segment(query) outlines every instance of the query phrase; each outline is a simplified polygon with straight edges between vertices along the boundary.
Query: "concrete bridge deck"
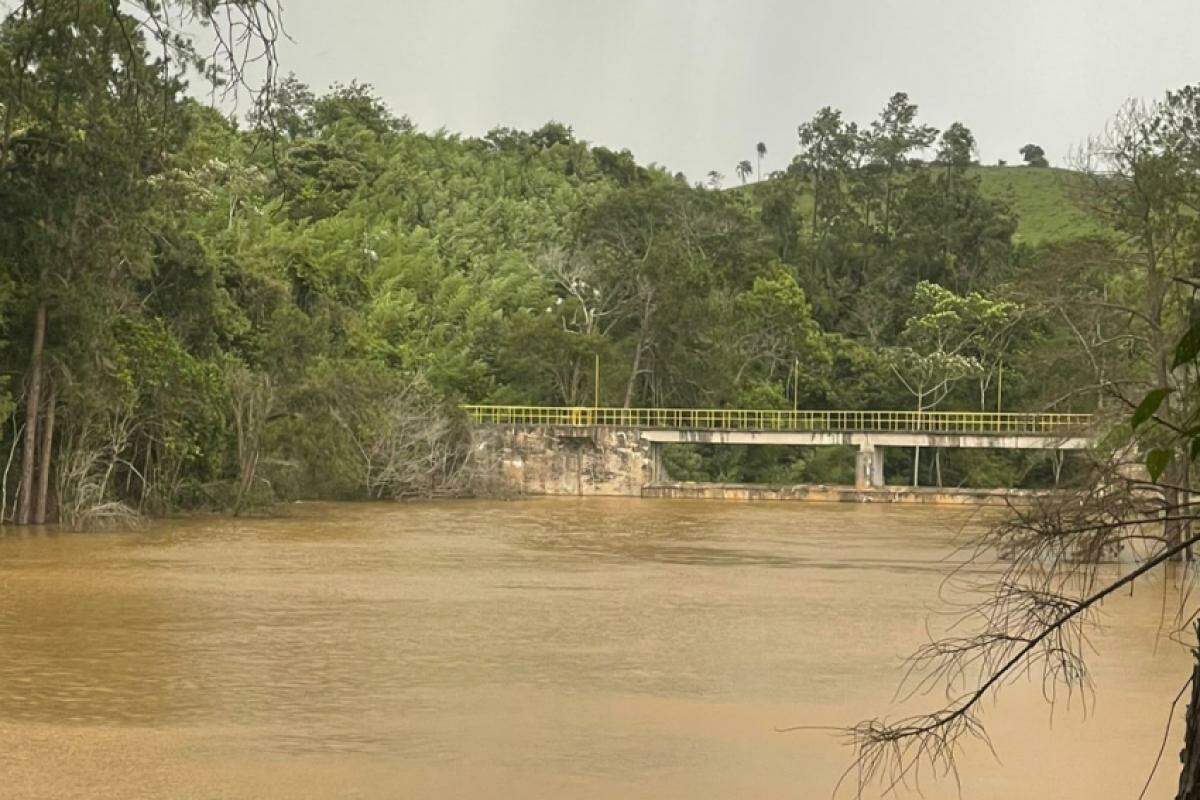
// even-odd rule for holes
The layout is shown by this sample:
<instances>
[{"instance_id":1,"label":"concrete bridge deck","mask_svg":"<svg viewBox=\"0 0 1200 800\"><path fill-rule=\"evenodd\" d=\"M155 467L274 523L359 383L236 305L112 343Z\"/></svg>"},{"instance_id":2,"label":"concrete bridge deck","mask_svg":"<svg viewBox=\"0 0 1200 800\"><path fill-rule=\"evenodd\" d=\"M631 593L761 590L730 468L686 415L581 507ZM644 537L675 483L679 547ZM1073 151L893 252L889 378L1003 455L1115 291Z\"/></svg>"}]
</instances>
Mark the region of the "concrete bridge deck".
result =
<instances>
[{"instance_id":1,"label":"concrete bridge deck","mask_svg":"<svg viewBox=\"0 0 1200 800\"><path fill-rule=\"evenodd\" d=\"M1026 413L879 411L791 411L767 410L498 406L467 405L462 408L476 424L544 429L568 437L600 439L592 431L603 429L626 430L655 450L664 443L690 443L723 445L852 446L857 448L855 487L862 489L884 488L882 447L916 447L1075 450L1091 448L1092 415L1068 413Z\"/></svg>"}]
</instances>

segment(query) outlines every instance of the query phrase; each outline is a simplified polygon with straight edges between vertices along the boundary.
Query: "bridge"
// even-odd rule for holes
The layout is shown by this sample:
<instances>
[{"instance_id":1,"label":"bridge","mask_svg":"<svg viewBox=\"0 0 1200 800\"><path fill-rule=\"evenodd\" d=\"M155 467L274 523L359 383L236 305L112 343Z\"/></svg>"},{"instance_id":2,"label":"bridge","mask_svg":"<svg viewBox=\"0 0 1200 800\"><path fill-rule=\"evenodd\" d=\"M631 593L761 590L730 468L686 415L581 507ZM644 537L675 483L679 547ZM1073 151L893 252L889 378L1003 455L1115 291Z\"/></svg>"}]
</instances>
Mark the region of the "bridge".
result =
<instances>
[{"instance_id":1,"label":"bridge","mask_svg":"<svg viewBox=\"0 0 1200 800\"><path fill-rule=\"evenodd\" d=\"M466 405L461 408L478 425L544 430L569 439L592 436L599 430L618 430L628 432L651 448L651 481L661 478L656 447L665 443L820 446L837 445L857 447L856 490L884 489L883 447L909 447L1080 450L1092 447L1093 415L1074 413L1015 413L993 412L699 409Z\"/></svg>"}]
</instances>

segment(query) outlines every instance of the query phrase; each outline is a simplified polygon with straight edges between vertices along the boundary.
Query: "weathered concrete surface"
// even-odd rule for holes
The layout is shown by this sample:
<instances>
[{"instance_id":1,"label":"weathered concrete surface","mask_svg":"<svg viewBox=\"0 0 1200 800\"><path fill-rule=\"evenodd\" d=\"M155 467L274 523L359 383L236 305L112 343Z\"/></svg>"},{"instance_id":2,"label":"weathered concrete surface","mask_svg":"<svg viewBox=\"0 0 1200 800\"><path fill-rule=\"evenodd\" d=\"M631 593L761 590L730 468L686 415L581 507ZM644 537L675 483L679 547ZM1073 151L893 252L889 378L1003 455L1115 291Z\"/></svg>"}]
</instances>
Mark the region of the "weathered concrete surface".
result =
<instances>
[{"instance_id":1,"label":"weathered concrete surface","mask_svg":"<svg viewBox=\"0 0 1200 800\"><path fill-rule=\"evenodd\" d=\"M1030 499L1039 493L1027 490L997 490L891 486L883 488L860 489L846 486L811 485L773 486L766 485L687 482L668 482L645 487L642 497L653 498L698 499L703 500L845 502L957 505L992 505L1001 506Z\"/></svg>"},{"instance_id":2,"label":"weathered concrete surface","mask_svg":"<svg viewBox=\"0 0 1200 800\"><path fill-rule=\"evenodd\" d=\"M884 453L882 449L878 449L871 443L860 443L858 452L856 454L855 477L855 488L860 490L881 489L885 487L884 470Z\"/></svg>"},{"instance_id":3,"label":"weathered concrete surface","mask_svg":"<svg viewBox=\"0 0 1200 800\"><path fill-rule=\"evenodd\" d=\"M492 426L480 431L481 446L492 449L499 458L502 475L506 482L522 493L534 495L641 496L643 489L658 477L658 446L642 438L637 430L608 427Z\"/></svg>"}]
</instances>

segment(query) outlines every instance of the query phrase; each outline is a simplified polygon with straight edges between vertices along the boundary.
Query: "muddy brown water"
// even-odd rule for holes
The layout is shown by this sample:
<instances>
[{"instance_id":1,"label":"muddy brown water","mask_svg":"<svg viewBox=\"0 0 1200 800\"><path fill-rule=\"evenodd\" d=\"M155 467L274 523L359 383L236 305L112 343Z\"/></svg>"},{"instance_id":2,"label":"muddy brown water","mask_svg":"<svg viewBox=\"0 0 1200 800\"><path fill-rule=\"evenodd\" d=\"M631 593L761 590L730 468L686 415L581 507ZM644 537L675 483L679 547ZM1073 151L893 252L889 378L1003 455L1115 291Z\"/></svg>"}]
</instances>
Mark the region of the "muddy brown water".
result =
<instances>
[{"instance_id":1,"label":"muddy brown water","mask_svg":"<svg viewBox=\"0 0 1200 800\"><path fill-rule=\"evenodd\" d=\"M270 520L195 519L157 523L132 533L0 532L0 798L827 798L849 755L834 736L817 732L777 733L779 726L838 726L888 711L903 657L919 642L946 570L951 541L971 519L963 509L613 499L548 499L516 502L445 502L413 505L301 504ZM1150 581L1105 607L1105 628L1094 637L1095 704L1046 707L1037 684L1017 682L985 713L998 759L980 744L967 744L961 762L962 798L1136 798L1159 747L1170 704L1190 670L1187 650L1157 635L1162 592ZM1171 797L1179 748L1175 728L1150 797ZM953 780L922 783L926 798L960 797Z\"/></svg>"}]
</instances>

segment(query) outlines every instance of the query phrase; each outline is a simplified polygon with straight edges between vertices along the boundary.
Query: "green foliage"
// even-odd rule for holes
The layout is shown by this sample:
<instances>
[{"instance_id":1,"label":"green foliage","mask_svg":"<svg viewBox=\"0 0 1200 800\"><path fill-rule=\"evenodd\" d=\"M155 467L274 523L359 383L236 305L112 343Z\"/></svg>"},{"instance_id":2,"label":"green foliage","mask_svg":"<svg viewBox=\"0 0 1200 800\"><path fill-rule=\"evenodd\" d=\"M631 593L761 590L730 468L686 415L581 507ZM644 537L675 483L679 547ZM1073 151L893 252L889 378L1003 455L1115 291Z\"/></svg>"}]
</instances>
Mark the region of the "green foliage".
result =
<instances>
[{"instance_id":1,"label":"green foliage","mask_svg":"<svg viewBox=\"0 0 1200 800\"><path fill-rule=\"evenodd\" d=\"M1200 355L1200 320L1196 320L1180 340L1174 352L1171 368L1176 369L1189 363L1195 362Z\"/></svg>"},{"instance_id":2,"label":"green foliage","mask_svg":"<svg viewBox=\"0 0 1200 800\"><path fill-rule=\"evenodd\" d=\"M1130 425L1134 432L1150 423L1149 441L1159 443L1146 452L1145 463L1150 479L1157 482L1173 463L1182 463L1200 460L1200 403L1192 392L1182 399L1180 414L1183 424L1155 416L1160 409L1168 410L1164 405L1175 388L1168 386L1154 388L1145 394L1130 417ZM1197 331L1200 324L1194 321L1175 346L1172 370L1184 372L1200 364L1200 347L1196 346Z\"/></svg>"},{"instance_id":3,"label":"green foliage","mask_svg":"<svg viewBox=\"0 0 1200 800\"><path fill-rule=\"evenodd\" d=\"M855 449L847 447L786 447L676 444L665 446L663 452L663 467L671 480L686 482L736 482L778 485L818 484L844 485L854 483Z\"/></svg>"},{"instance_id":4,"label":"green foliage","mask_svg":"<svg viewBox=\"0 0 1200 800\"><path fill-rule=\"evenodd\" d=\"M1027 166L1044 168L1048 166L1048 162L1046 158L1043 148L1035 144L1026 144L1020 148L1019 152L1022 156Z\"/></svg>"},{"instance_id":5,"label":"green foliage","mask_svg":"<svg viewBox=\"0 0 1200 800\"><path fill-rule=\"evenodd\" d=\"M1001 363L1005 356L1009 333L1020 310L1019 306L1009 301L995 300L975 291L962 297L943 287L923 281L914 288L911 303L913 315L907 319L898 339L898 345L890 349L889 363L896 377L915 400L918 412L936 407L953 391L955 383L969 377L986 375L992 365Z\"/></svg>"},{"instance_id":6,"label":"green foliage","mask_svg":"<svg viewBox=\"0 0 1200 800\"><path fill-rule=\"evenodd\" d=\"M25 376L38 304L50 310L45 360L60 398L59 452L97 454L80 474L103 474L102 495L151 510L268 498L398 496L414 491L414 478L392 457L441 459L431 475L461 462L455 404L462 401L591 405L598 358L602 405L895 408L914 396L919 408L987 406L1003 371L1006 407L1029 407L1044 400L1037 362L1048 354L1080 361L1070 327L1046 314L1026 322L1022 291L1045 269L1059 269L1077 295L1128 298L1142 290L1133 271L1108 269L1093 256L1114 253L1111 241L1077 234L1131 229L1131 217L1094 221L1073 210L1061 170L991 170L973 166L974 135L958 122L938 136L904 92L893 94L877 118L862 125L827 107L799 127L799 152L788 170L734 191L697 187L626 152L591 146L557 120L530 131L495 128L479 139L419 130L358 81L316 93L291 76L251 115L248 130L182 97L180 82L157 67L145 40L126 41L108 3L56 4L43 29L6 17L0 48L39 66L26 76L0 60L0 100L13 120L0 159L0 412L14 413L11 376ZM668 471L683 479L848 482L855 466L850 451L668 448ZM1019 463L945 458L945 474L971 480L1021 479ZM441 431L434 441L418 441L404 422L416 415ZM1179 232L1189 218L1151 207L1158 228ZM112 93L112 64L145 95ZM1195 332L1174 351L1176 366L1195 360ZM1182 122L1155 129L1165 148L1186 129ZM1196 98L1182 92L1170 109L1183 120ZM1137 370L1133 352L1113 361L1116 372ZM745 159L736 170L745 184L755 165ZM1148 176L1174 175L1160 159ZM95 24L72 30L76 13ZM936 162L918 158L937 142Z\"/></svg>"},{"instance_id":7,"label":"green foliage","mask_svg":"<svg viewBox=\"0 0 1200 800\"><path fill-rule=\"evenodd\" d=\"M1147 453L1146 460L1146 467L1151 480L1156 481L1160 478L1172 460L1174 455L1171 450L1164 448L1154 448Z\"/></svg>"},{"instance_id":8,"label":"green foliage","mask_svg":"<svg viewBox=\"0 0 1200 800\"><path fill-rule=\"evenodd\" d=\"M993 289L1005 275L1013 258L1013 234L1018 222L1003 201L983 194L980 181L969 173L974 137L962 124L952 125L942 137L936 163L925 163L916 157L936 140L937 130L918 121L917 108L903 92L891 98L877 119L864 126L844 120L840 112L825 107L799 129L800 151L786 175L755 193L761 198L763 220L775 235L777 252L792 265L815 310L815 317L824 328L864 336L878 343L894 336L904 317L903 300L915 283L926 279L960 292Z\"/></svg>"},{"instance_id":9,"label":"green foliage","mask_svg":"<svg viewBox=\"0 0 1200 800\"><path fill-rule=\"evenodd\" d=\"M969 166L973 163L976 149L976 139L970 130L960 122L955 122L943 132L939 141L938 152L938 161L948 166L961 168Z\"/></svg>"},{"instance_id":10,"label":"green foliage","mask_svg":"<svg viewBox=\"0 0 1200 800\"><path fill-rule=\"evenodd\" d=\"M1136 430L1141 425L1150 420L1166 398L1171 389L1165 388L1158 388L1147 393L1132 414L1130 421L1131 427Z\"/></svg>"}]
</instances>

